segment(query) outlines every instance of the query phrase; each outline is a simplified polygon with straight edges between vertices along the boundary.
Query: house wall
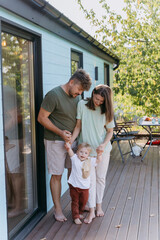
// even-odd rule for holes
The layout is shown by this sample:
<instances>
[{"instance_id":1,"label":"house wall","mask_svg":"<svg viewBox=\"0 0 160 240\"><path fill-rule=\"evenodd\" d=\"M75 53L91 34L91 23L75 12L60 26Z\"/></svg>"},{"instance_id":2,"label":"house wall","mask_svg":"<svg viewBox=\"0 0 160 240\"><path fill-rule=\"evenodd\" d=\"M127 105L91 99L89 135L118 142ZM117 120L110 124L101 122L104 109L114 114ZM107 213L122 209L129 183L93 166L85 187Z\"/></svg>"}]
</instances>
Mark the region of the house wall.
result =
<instances>
[{"instance_id":1,"label":"house wall","mask_svg":"<svg viewBox=\"0 0 160 240\"><path fill-rule=\"evenodd\" d=\"M92 78L93 82L92 86L89 92L85 92L84 96L86 97L90 96L92 89L97 85L104 82L104 63L109 63L100 58L95 56L89 52L78 46L32 23L0 7L0 16L22 26L42 35L42 54L43 90L43 96L51 89L57 86L65 83L70 78L71 74L71 49L77 50L83 52L83 68L89 73ZM2 101L0 104L0 155L1 153L0 164L1 168L0 169L0 223L5 223L0 225L0 236L3 236L3 239L7 239L7 235L6 204L5 181L4 151L3 132L3 128ZM47 165L46 168L46 178L47 200L47 211L52 207L52 201L49 186L50 177L47 171ZM67 187L67 175L66 170L63 175L62 194L66 191ZM98 66L98 81L94 81L95 70L95 66ZM110 64L110 77L111 77L110 82L112 82L112 64ZM1 94L1 84L0 85L0 99L2 99ZM1 80L0 78L0 84Z\"/></svg>"}]
</instances>

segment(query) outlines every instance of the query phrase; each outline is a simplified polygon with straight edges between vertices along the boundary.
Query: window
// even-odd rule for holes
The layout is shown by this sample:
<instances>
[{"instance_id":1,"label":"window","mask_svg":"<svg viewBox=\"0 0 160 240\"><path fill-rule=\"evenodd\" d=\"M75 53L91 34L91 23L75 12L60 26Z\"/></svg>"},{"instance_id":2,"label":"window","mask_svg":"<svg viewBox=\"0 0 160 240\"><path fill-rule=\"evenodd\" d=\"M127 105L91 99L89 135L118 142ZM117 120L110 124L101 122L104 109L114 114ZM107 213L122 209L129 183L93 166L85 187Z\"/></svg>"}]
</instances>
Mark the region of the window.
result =
<instances>
[{"instance_id":1,"label":"window","mask_svg":"<svg viewBox=\"0 0 160 240\"><path fill-rule=\"evenodd\" d=\"M77 69L82 68L83 68L83 54L79 52L72 50L71 51L71 75L73 75L73 74Z\"/></svg>"},{"instance_id":2,"label":"window","mask_svg":"<svg viewBox=\"0 0 160 240\"><path fill-rule=\"evenodd\" d=\"M108 64L104 64L104 84L108 84L106 85L110 86L110 78L109 65Z\"/></svg>"}]
</instances>

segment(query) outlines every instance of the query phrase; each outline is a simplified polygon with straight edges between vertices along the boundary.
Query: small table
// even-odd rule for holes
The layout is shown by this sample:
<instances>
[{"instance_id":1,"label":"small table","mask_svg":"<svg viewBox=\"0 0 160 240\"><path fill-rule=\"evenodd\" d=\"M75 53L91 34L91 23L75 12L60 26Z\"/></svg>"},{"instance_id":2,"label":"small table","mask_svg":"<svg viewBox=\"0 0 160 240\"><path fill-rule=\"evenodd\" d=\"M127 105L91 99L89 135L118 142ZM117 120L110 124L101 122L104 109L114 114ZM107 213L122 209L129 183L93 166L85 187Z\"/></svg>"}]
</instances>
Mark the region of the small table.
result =
<instances>
[{"instance_id":1,"label":"small table","mask_svg":"<svg viewBox=\"0 0 160 240\"><path fill-rule=\"evenodd\" d=\"M149 150L149 149L152 144L153 140L152 131L152 127L159 126L160 126L160 123L156 120L154 124L151 119L151 121L146 121L143 119L142 118L139 122L139 126L142 126L149 134L149 136L146 143L145 144L143 148L144 149L149 141L150 141L150 143L144 155L141 160L142 161L143 161L146 155Z\"/></svg>"}]
</instances>

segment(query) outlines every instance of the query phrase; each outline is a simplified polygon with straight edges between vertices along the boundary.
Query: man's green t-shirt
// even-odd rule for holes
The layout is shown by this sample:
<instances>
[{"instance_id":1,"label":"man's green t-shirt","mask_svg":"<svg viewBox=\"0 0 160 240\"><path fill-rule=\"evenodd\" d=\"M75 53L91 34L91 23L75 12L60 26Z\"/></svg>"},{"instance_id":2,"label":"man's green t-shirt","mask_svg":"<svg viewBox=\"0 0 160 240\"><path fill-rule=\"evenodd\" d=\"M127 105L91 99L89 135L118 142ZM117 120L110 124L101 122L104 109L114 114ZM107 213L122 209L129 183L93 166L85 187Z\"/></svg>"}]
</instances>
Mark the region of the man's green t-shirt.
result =
<instances>
[{"instance_id":1,"label":"man's green t-shirt","mask_svg":"<svg viewBox=\"0 0 160 240\"><path fill-rule=\"evenodd\" d=\"M47 93L42 103L41 107L47 111L51 113L49 116L50 121L57 127L62 130L67 130L71 132L73 132L76 122L77 105L80 98L78 95L76 98L71 97L68 95L66 93L60 86L58 86ZM44 138L48 140L63 140L60 136L49 130L45 128L44 133Z\"/></svg>"}]
</instances>

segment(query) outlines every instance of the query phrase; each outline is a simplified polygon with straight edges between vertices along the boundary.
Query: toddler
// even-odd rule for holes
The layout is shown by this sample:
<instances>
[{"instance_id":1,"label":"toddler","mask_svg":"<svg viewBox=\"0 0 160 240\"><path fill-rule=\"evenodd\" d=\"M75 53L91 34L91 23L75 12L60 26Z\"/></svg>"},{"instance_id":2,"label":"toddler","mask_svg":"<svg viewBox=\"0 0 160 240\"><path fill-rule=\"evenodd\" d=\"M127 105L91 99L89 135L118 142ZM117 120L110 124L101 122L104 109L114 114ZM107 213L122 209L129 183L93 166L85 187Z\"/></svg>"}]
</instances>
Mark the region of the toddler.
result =
<instances>
[{"instance_id":1,"label":"toddler","mask_svg":"<svg viewBox=\"0 0 160 240\"><path fill-rule=\"evenodd\" d=\"M97 158L95 157L89 157L89 155L91 151L91 147L89 144L85 143L78 145L78 149L76 153L76 155L71 148L71 145L68 141L65 145L67 151L71 159L72 164L72 168L70 176L68 181L70 189L70 194L72 202L71 203L72 216L73 220L76 224L82 224L81 219L83 219L83 214L85 206L88 200L89 195L90 179L90 175L91 167L95 167L101 160L101 154L97 154Z\"/></svg>"}]
</instances>

